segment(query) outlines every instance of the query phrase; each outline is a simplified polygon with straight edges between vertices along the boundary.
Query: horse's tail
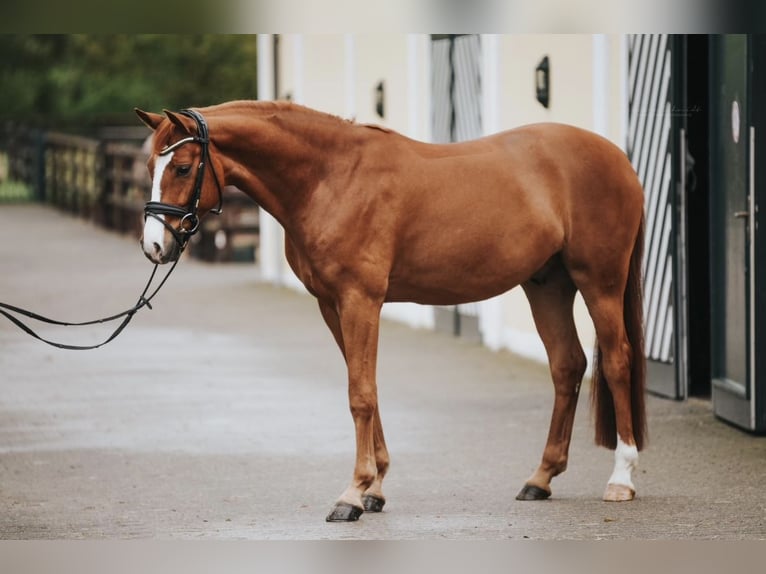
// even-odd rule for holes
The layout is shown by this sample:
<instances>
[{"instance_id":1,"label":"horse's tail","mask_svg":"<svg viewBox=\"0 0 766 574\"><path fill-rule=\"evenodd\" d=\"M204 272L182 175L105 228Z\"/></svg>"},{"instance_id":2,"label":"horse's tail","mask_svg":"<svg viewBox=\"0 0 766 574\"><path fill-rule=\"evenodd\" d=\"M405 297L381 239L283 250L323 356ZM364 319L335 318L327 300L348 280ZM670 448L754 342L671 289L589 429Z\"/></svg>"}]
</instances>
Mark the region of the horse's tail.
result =
<instances>
[{"instance_id":1,"label":"horse's tail","mask_svg":"<svg viewBox=\"0 0 766 574\"><path fill-rule=\"evenodd\" d=\"M635 443L638 450L642 450L647 438L647 430L645 404L646 362L644 353L642 267L645 223L643 214L632 252L624 297L624 321L627 337L632 351L631 360L631 397L632 425ZM614 403L602 370L602 352L596 342L595 356L591 389L593 406L595 415L595 444L611 449L616 448L617 438Z\"/></svg>"}]
</instances>

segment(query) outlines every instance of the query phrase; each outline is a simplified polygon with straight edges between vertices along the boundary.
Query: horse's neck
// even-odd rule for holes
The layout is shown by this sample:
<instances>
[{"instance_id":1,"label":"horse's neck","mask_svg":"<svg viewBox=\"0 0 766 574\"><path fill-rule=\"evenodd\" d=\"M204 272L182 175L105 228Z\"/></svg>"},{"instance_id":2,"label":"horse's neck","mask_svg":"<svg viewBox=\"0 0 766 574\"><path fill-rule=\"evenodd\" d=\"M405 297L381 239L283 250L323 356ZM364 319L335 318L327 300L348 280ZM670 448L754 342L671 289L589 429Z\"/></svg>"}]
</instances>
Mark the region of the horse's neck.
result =
<instances>
[{"instance_id":1,"label":"horse's neck","mask_svg":"<svg viewBox=\"0 0 766 574\"><path fill-rule=\"evenodd\" d=\"M331 118L304 112L285 112L269 119L256 115L250 118L244 117L225 141L225 154L229 159L227 183L233 184L252 197L263 208L276 217L285 228L290 227L290 221L297 208L305 202L305 196L319 185L326 170L324 162L337 143L337 137L331 137L327 128L332 125Z\"/></svg>"}]
</instances>

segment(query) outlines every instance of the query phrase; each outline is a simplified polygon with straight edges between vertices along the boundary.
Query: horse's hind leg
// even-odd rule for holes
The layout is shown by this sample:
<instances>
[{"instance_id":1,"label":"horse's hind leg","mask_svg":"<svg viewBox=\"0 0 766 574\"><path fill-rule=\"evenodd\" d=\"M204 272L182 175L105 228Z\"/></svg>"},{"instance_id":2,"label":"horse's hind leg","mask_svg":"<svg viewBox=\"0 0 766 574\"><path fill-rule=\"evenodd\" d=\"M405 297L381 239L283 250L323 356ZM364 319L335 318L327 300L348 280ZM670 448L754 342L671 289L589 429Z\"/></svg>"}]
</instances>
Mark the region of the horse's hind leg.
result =
<instances>
[{"instance_id":1,"label":"horse's hind leg","mask_svg":"<svg viewBox=\"0 0 766 574\"><path fill-rule=\"evenodd\" d=\"M583 294L594 322L601 358L600 370L606 382L614 407L614 416L613 423L616 427L616 441L614 470L608 481L603 498L607 501L631 501L635 495L635 488L632 482L632 472L638 461L638 450L634 436L631 400L631 364L633 360L633 352L628 339L623 318L623 300L622 289L596 290L597 296L593 294L592 290L584 288ZM599 383L594 380L594 385Z\"/></svg>"},{"instance_id":2,"label":"horse's hind leg","mask_svg":"<svg viewBox=\"0 0 766 574\"><path fill-rule=\"evenodd\" d=\"M548 437L540 465L527 481L517 496L517 500L536 500L549 498L551 492L550 483L552 478L566 470L571 435L580 386L587 364L575 327L573 315L573 302L577 290L568 273L560 261L556 261L544 274L522 285L529 300L536 326L547 352L555 393L555 399Z\"/></svg>"}]
</instances>

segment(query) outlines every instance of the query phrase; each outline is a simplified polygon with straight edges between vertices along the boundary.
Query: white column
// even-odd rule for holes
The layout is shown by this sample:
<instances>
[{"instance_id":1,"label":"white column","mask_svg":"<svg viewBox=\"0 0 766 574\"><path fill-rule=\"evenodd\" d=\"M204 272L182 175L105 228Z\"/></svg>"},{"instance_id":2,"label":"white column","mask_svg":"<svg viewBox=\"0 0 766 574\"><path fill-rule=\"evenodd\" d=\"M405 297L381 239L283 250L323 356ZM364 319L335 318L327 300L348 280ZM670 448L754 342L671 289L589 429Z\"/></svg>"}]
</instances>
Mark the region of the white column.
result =
<instances>
[{"instance_id":1,"label":"white column","mask_svg":"<svg viewBox=\"0 0 766 574\"><path fill-rule=\"evenodd\" d=\"M484 135L494 134L500 130L499 119L499 109L500 89L499 85L500 71L499 52L500 38L493 34L482 34L481 39L481 53L482 63L481 67L482 101L482 124Z\"/></svg>"},{"instance_id":2,"label":"white column","mask_svg":"<svg viewBox=\"0 0 766 574\"><path fill-rule=\"evenodd\" d=\"M430 107L431 97L430 36L426 34L408 34L407 39L407 52L408 56L407 69L407 87L408 117L407 136L422 141L431 141Z\"/></svg>"},{"instance_id":3,"label":"white column","mask_svg":"<svg viewBox=\"0 0 766 574\"><path fill-rule=\"evenodd\" d=\"M300 34L292 34L288 37L293 44L293 75L294 83L293 102L300 104L305 104L304 85L304 62L305 58L304 51L304 37Z\"/></svg>"},{"instance_id":4,"label":"white column","mask_svg":"<svg viewBox=\"0 0 766 574\"><path fill-rule=\"evenodd\" d=\"M592 39L593 97L593 131L605 137L609 137L609 79L610 75L609 40L606 34L593 34Z\"/></svg>"},{"instance_id":5,"label":"white column","mask_svg":"<svg viewBox=\"0 0 766 574\"><path fill-rule=\"evenodd\" d=\"M293 49L293 102L300 104L305 104L305 57L304 36L301 34L290 34L288 37ZM289 266L284 256L284 230L280 227L281 246L280 259L280 270L279 283L290 288L303 292L305 288Z\"/></svg>"},{"instance_id":6,"label":"white column","mask_svg":"<svg viewBox=\"0 0 766 574\"><path fill-rule=\"evenodd\" d=\"M259 214L260 240L258 259L261 280L272 283L280 284L282 272L283 230L276 220L269 214L261 209ZM257 38L258 58L258 99L265 100L272 100L276 98L274 79L277 72L274 68L274 36L270 34L258 34Z\"/></svg>"},{"instance_id":7,"label":"white column","mask_svg":"<svg viewBox=\"0 0 766 574\"><path fill-rule=\"evenodd\" d=\"M482 128L485 136L501 130L499 119L500 83L499 85L500 71L499 53L500 39L497 35L484 33L481 37L481 54L482 62L481 66L482 100ZM499 350L505 345L504 332L504 294L479 303L478 310L479 329L482 337L483 344L493 350Z\"/></svg>"},{"instance_id":8,"label":"white column","mask_svg":"<svg viewBox=\"0 0 766 574\"><path fill-rule=\"evenodd\" d=\"M274 77L275 73L274 66L273 50L274 42L274 35L270 34L257 34L257 49L258 67L257 71L258 89L257 98L261 100L270 100L275 98L274 89Z\"/></svg>"},{"instance_id":9,"label":"white column","mask_svg":"<svg viewBox=\"0 0 766 574\"><path fill-rule=\"evenodd\" d=\"M345 66L344 70L345 82L345 97L344 113L347 119L355 120L357 114L356 91L356 84L357 80L356 71L356 44L354 34L348 33L344 35L344 50Z\"/></svg>"},{"instance_id":10,"label":"white column","mask_svg":"<svg viewBox=\"0 0 766 574\"><path fill-rule=\"evenodd\" d=\"M628 61L629 45L629 38L627 34L622 34L620 38L620 108L621 112L620 119L620 129L617 143L625 152L627 149L627 139L629 119L629 65Z\"/></svg>"}]
</instances>

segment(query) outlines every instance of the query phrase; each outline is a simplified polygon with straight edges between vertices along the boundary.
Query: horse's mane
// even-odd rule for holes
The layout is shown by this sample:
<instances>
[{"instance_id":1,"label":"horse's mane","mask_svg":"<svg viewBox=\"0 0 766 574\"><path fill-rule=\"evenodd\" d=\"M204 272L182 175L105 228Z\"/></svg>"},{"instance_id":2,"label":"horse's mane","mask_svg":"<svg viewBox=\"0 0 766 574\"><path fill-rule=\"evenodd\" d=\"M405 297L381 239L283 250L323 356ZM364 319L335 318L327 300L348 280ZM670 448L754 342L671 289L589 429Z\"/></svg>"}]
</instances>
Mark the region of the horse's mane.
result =
<instances>
[{"instance_id":1,"label":"horse's mane","mask_svg":"<svg viewBox=\"0 0 766 574\"><path fill-rule=\"evenodd\" d=\"M309 116L314 119L323 119L335 123L350 126L358 126L380 130L387 133L392 131L385 127L373 124L359 124L353 119L347 119L288 101L248 100L236 100L212 106L208 108L211 112L234 112L263 115L271 115L281 113L287 113L291 115L302 115Z\"/></svg>"}]
</instances>

